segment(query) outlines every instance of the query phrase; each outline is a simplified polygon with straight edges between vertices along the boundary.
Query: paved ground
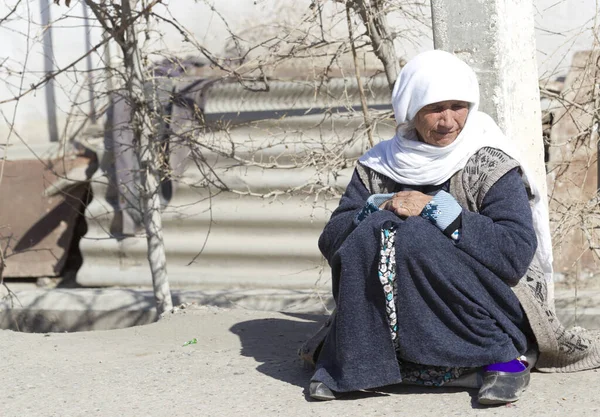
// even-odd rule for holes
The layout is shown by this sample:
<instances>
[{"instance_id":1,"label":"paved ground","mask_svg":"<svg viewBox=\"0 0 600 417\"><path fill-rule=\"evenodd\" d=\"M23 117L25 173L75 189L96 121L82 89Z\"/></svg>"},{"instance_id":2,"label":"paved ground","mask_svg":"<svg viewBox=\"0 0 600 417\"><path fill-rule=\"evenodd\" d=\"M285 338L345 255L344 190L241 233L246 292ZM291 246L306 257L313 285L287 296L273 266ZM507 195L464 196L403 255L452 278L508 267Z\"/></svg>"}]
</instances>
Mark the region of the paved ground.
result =
<instances>
[{"instance_id":1,"label":"paved ground","mask_svg":"<svg viewBox=\"0 0 600 417\"><path fill-rule=\"evenodd\" d=\"M408 387L392 387L380 392L356 394L334 402L323 403L310 401L305 395L310 373L296 357L296 350L303 340L317 328L322 315L291 314L211 307L198 307L186 310L153 324L116 330L70 333L31 334L0 330L1 371L4 383L0 393L0 416L312 416L394 416L398 415L523 416L600 416L600 400L597 390L600 374L594 371L571 374L533 374L530 388L521 401L510 407L480 408L474 400L474 392L457 389L420 389ZM199 342L186 346L182 344L194 338Z\"/></svg>"}]
</instances>

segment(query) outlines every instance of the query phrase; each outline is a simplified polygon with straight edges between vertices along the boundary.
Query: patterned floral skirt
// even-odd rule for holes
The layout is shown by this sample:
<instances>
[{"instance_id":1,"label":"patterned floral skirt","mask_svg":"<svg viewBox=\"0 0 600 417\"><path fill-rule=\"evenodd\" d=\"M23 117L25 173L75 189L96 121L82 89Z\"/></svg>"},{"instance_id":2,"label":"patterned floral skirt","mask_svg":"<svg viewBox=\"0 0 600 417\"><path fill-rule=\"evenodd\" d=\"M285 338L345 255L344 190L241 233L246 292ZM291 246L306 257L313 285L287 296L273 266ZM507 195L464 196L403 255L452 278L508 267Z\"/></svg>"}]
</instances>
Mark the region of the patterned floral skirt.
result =
<instances>
[{"instance_id":1,"label":"patterned floral skirt","mask_svg":"<svg viewBox=\"0 0 600 417\"><path fill-rule=\"evenodd\" d=\"M479 368L453 367L431 366L419 364L402 360L398 355L400 342L398 336L397 318L395 301L397 293L395 258L395 244L396 230L392 228L390 229L383 229L381 233L381 247L378 274L381 283L383 287L386 303L386 312L392 341L396 350L396 354L400 367L402 379L404 383L428 386L441 386L448 382L455 380L464 375L475 371Z\"/></svg>"}]
</instances>

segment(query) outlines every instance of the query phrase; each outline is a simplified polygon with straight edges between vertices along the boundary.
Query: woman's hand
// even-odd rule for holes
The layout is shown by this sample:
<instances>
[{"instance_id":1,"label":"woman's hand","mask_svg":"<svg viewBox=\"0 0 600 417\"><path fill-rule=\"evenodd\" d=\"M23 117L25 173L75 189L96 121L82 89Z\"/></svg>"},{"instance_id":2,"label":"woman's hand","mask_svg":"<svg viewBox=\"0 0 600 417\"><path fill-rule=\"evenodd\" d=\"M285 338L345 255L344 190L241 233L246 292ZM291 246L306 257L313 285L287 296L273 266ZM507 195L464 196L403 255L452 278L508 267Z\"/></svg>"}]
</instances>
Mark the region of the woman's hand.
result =
<instances>
[{"instance_id":1,"label":"woman's hand","mask_svg":"<svg viewBox=\"0 0 600 417\"><path fill-rule=\"evenodd\" d=\"M433 197L417 191L402 191L395 194L392 199L388 200L381 205L380 209L392 211L400 217L418 216L421 212L427 203L431 201Z\"/></svg>"}]
</instances>

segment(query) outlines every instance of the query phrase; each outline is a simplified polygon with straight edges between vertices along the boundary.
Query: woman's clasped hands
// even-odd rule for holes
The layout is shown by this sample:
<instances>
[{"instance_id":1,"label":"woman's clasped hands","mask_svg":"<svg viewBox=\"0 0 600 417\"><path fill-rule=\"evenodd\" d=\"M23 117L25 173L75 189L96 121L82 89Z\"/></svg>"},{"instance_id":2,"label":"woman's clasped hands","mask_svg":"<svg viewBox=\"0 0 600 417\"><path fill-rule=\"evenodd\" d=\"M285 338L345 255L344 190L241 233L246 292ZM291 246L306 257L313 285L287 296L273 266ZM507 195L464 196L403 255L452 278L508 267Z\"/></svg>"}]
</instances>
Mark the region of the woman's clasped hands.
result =
<instances>
[{"instance_id":1,"label":"woman's clasped hands","mask_svg":"<svg viewBox=\"0 0 600 417\"><path fill-rule=\"evenodd\" d=\"M419 216L425 206L431 201L433 197L429 195L416 191L402 191L397 193L390 199L381 204L379 208L384 210L388 210L393 212L400 217Z\"/></svg>"}]
</instances>

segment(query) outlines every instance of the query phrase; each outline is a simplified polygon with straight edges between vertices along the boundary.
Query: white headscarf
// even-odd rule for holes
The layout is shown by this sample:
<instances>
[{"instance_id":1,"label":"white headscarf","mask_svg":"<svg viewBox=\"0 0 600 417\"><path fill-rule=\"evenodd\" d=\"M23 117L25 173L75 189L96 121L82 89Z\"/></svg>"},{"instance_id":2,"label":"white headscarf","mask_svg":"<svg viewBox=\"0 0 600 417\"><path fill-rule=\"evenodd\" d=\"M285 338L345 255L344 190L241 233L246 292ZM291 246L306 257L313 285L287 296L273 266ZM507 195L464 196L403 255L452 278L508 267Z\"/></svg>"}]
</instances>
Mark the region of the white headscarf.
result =
<instances>
[{"instance_id":1,"label":"white headscarf","mask_svg":"<svg viewBox=\"0 0 600 417\"><path fill-rule=\"evenodd\" d=\"M443 183L464 167L469 158L483 147L491 147L501 150L519 162L534 198L532 207L533 223L538 242L536 255L544 270L550 289L552 290L552 249L546 196L541 195L532 175L520 156L491 117L484 113L478 111L479 99L479 88L477 78L473 70L465 63L450 53L438 50L433 50L421 54L410 60L402 70L395 84L392 96L392 104L397 124L401 125L413 120L419 110L429 104L450 100L458 100L470 103L469 112L464 127L454 142L447 146L441 147L425 143L398 133L392 139L378 143L358 160L361 164L400 183L410 185L438 185ZM553 297L552 291L549 296Z\"/></svg>"}]
</instances>

